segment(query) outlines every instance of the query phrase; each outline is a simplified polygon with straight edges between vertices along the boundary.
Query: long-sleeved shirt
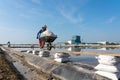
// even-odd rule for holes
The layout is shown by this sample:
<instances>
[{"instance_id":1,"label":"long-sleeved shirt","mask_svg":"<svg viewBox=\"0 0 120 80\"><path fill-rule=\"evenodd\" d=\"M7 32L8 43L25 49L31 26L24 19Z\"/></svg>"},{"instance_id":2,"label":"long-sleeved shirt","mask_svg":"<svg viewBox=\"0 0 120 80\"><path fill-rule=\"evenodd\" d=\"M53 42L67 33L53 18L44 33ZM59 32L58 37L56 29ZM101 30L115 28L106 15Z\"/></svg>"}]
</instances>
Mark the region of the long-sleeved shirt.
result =
<instances>
[{"instance_id":1,"label":"long-sleeved shirt","mask_svg":"<svg viewBox=\"0 0 120 80\"><path fill-rule=\"evenodd\" d=\"M40 34L43 32L45 32L41 29L37 34L37 38L40 38Z\"/></svg>"}]
</instances>

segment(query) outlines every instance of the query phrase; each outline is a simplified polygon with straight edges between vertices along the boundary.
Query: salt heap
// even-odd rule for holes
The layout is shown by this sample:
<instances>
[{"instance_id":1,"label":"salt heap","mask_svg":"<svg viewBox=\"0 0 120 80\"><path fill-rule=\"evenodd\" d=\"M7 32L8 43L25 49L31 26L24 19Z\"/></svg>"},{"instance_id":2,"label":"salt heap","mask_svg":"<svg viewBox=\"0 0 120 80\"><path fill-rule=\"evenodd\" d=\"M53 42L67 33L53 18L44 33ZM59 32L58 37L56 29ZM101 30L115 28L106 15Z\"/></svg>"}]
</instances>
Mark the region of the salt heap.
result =
<instances>
[{"instance_id":1,"label":"salt heap","mask_svg":"<svg viewBox=\"0 0 120 80\"><path fill-rule=\"evenodd\" d=\"M50 56L50 52L42 51L40 51L39 54L40 57L49 57Z\"/></svg>"},{"instance_id":2,"label":"salt heap","mask_svg":"<svg viewBox=\"0 0 120 80\"><path fill-rule=\"evenodd\" d=\"M95 69L99 70L95 72L95 73L108 78L114 80L119 80L120 78L120 57L115 56L103 55L99 55L97 58L99 63L95 68Z\"/></svg>"},{"instance_id":3,"label":"salt heap","mask_svg":"<svg viewBox=\"0 0 120 80\"><path fill-rule=\"evenodd\" d=\"M69 59L70 55L67 53L55 53L54 57L55 59L54 60L58 62L66 62L70 61L70 57Z\"/></svg>"},{"instance_id":4,"label":"salt heap","mask_svg":"<svg viewBox=\"0 0 120 80\"><path fill-rule=\"evenodd\" d=\"M55 35L52 31L48 30L44 31L43 33L41 33L40 37L50 36L55 37L57 37L57 35Z\"/></svg>"}]
</instances>

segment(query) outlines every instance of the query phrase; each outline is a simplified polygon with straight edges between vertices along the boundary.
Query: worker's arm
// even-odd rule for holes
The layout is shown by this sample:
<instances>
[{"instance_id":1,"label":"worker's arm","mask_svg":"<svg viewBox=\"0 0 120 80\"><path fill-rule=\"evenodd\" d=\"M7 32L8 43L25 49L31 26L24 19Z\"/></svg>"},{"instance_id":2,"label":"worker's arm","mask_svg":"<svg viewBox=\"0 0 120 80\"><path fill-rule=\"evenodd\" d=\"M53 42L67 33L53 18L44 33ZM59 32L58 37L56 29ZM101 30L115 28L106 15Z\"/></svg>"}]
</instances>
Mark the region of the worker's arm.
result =
<instances>
[{"instance_id":1,"label":"worker's arm","mask_svg":"<svg viewBox=\"0 0 120 80\"><path fill-rule=\"evenodd\" d=\"M44 30L40 30L37 34L37 38L38 40L39 36L43 31Z\"/></svg>"}]
</instances>

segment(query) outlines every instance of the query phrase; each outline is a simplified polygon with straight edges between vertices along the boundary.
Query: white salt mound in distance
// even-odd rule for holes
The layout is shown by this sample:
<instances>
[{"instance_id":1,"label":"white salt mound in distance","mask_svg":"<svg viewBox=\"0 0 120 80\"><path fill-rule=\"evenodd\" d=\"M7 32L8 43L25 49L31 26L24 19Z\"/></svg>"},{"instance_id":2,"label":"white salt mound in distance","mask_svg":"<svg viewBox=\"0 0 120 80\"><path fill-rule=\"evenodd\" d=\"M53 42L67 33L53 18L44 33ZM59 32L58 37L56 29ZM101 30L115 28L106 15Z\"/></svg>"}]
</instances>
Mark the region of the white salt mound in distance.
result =
<instances>
[{"instance_id":1,"label":"white salt mound in distance","mask_svg":"<svg viewBox=\"0 0 120 80\"><path fill-rule=\"evenodd\" d=\"M55 59L54 60L61 63L63 62L67 62L70 61L70 58L57 58Z\"/></svg>"},{"instance_id":2,"label":"white salt mound in distance","mask_svg":"<svg viewBox=\"0 0 120 80\"><path fill-rule=\"evenodd\" d=\"M36 54L35 50L32 50L32 54L36 55L34 54Z\"/></svg>"},{"instance_id":3,"label":"white salt mound in distance","mask_svg":"<svg viewBox=\"0 0 120 80\"><path fill-rule=\"evenodd\" d=\"M66 58L70 57L70 55L66 53L55 53L54 58L57 58L55 59L60 58Z\"/></svg>"},{"instance_id":4,"label":"white salt mound in distance","mask_svg":"<svg viewBox=\"0 0 120 80\"><path fill-rule=\"evenodd\" d=\"M40 58L41 57L49 57L50 55L50 53L49 52L41 51L39 53Z\"/></svg>"}]
</instances>

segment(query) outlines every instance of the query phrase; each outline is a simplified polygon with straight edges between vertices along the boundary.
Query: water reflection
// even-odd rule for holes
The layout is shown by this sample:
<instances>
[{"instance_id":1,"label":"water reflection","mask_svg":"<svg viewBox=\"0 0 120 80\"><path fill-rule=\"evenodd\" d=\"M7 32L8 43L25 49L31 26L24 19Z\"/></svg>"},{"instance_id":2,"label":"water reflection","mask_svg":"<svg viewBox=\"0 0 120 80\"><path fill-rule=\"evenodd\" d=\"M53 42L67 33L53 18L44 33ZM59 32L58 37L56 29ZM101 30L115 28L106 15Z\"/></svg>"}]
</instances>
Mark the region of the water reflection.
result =
<instances>
[{"instance_id":1,"label":"water reflection","mask_svg":"<svg viewBox=\"0 0 120 80\"><path fill-rule=\"evenodd\" d=\"M118 46L118 48L116 47L86 47L82 48L81 46L81 49L90 49L103 50L111 50L116 49L120 49Z\"/></svg>"},{"instance_id":2,"label":"water reflection","mask_svg":"<svg viewBox=\"0 0 120 80\"><path fill-rule=\"evenodd\" d=\"M83 50L87 49L85 50L89 49L94 50L99 50L104 51L117 49L119 48L115 48L111 47L113 48L109 47L93 47L89 48L91 47L87 48L89 47L83 47L85 48L81 47L73 46L65 49L67 49L67 51L77 52L81 52L79 51Z\"/></svg>"},{"instance_id":3,"label":"water reflection","mask_svg":"<svg viewBox=\"0 0 120 80\"><path fill-rule=\"evenodd\" d=\"M120 48L112 47L84 47L72 46L73 47L64 48L68 50L67 51L77 52L84 51L90 51L90 52L92 51L95 52L93 51L98 52L116 52L114 53L119 52L120 52Z\"/></svg>"},{"instance_id":4,"label":"water reflection","mask_svg":"<svg viewBox=\"0 0 120 80\"><path fill-rule=\"evenodd\" d=\"M110 49L108 48L102 47L104 48L97 48L97 50L102 50L105 51Z\"/></svg>"},{"instance_id":5,"label":"water reflection","mask_svg":"<svg viewBox=\"0 0 120 80\"><path fill-rule=\"evenodd\" d=\"M55 50L61 51L65 51L78 52L107 52L110 53L108 52L116 53L120 53L120 48L112 48L114 47L110 48L106 47L107 48L99 47L80 47L77 46L73 47L67 47L55 48ZM73 54L69 54L71 55L70 60L74 62L78 62L87 64L96 65L98 64L98 62L96 58L95 59L95 55L91 55L79 54L80 55ZM21 50L30 50L32 49L25 48L23 49ZM35 50L39 51L40 49L39 48L35 48ZM52 57L54 54L55 53L51 53ZM53 48L52 50L54 50Z\"/></svg>"},{"instance_id":6,"label":"water reflection","mask_svg":"<svg viewBox=\"0 0 120 80\"><path fill-rule=\"evenodd\" d=\"M71 51L80 52L81 50L81 48L79 47L70 47L66 50Z\"/></svg>"},{"instance_id":7,"label":"water reflection","mask_svg":"<svg viewBox=\"0 0 120 80\"><path fill-rule=\"evenodd\" d=\"M70 61L75 62L79 62L89 64L94 65L98 64L96 58L92 55L88 55L74 54L70 54L71 56ZM65 48L68 50L66 51L75 52L80 52L82 50L87 49L85 48L75 46L74 48L73 46L71 47Z\"/></svg>"}]
</instances>

